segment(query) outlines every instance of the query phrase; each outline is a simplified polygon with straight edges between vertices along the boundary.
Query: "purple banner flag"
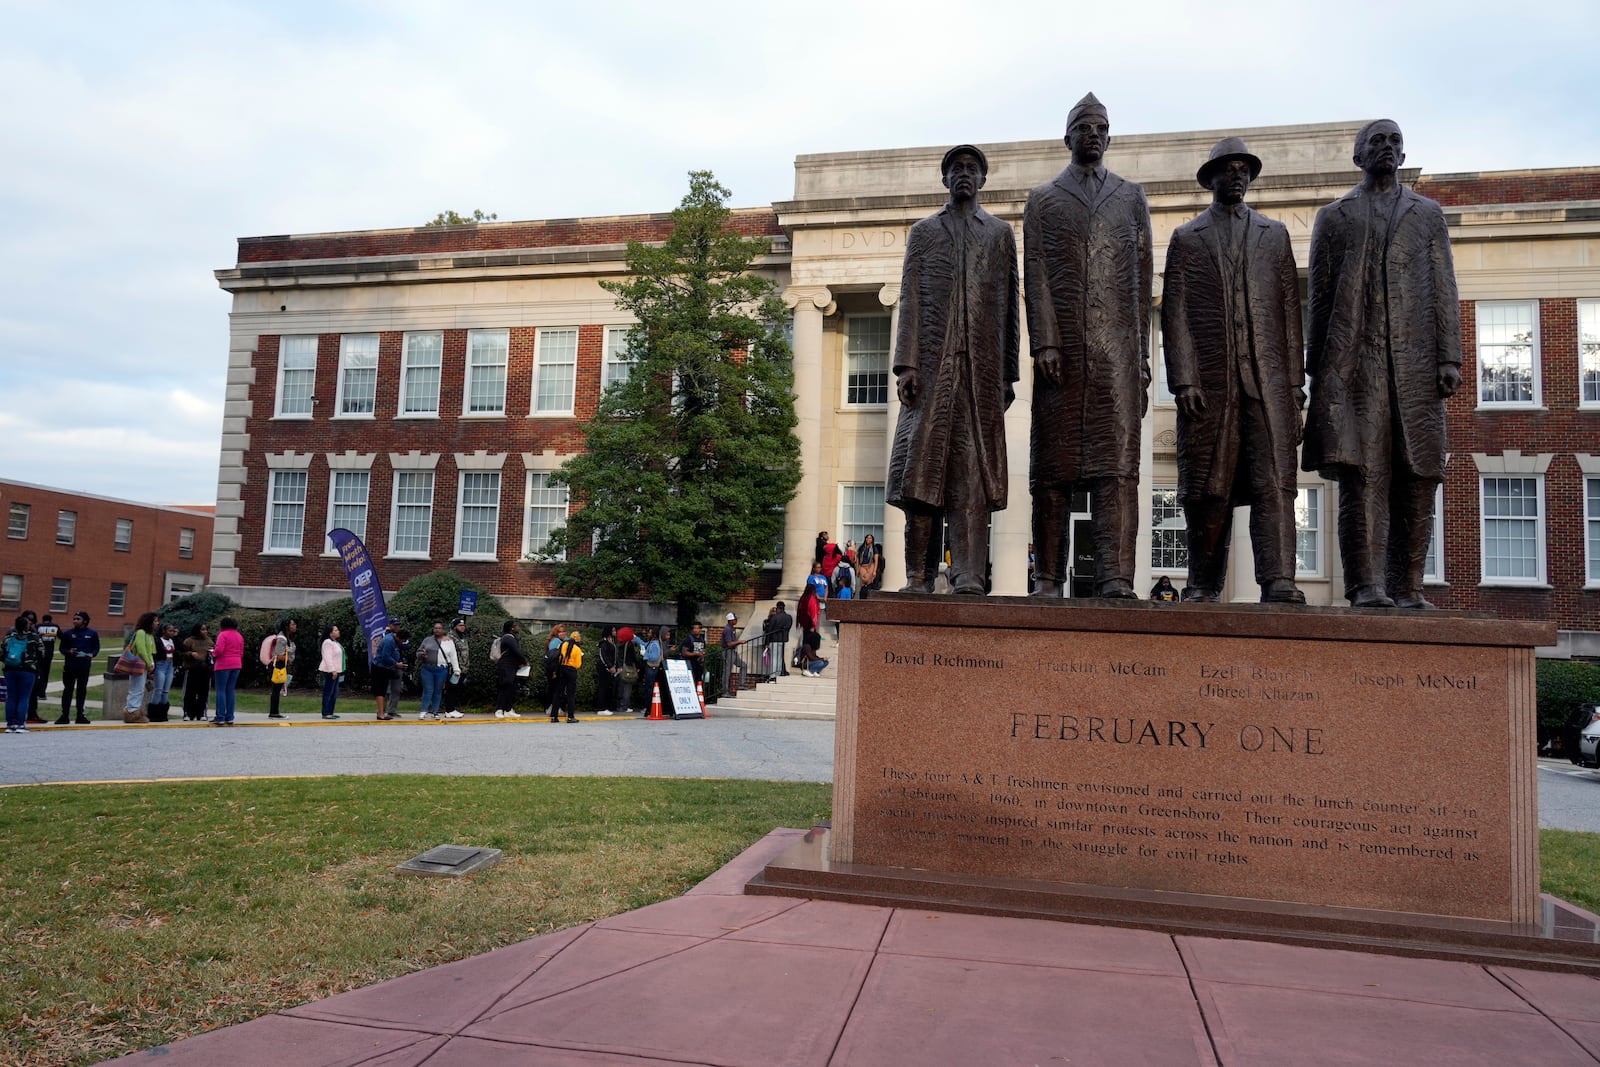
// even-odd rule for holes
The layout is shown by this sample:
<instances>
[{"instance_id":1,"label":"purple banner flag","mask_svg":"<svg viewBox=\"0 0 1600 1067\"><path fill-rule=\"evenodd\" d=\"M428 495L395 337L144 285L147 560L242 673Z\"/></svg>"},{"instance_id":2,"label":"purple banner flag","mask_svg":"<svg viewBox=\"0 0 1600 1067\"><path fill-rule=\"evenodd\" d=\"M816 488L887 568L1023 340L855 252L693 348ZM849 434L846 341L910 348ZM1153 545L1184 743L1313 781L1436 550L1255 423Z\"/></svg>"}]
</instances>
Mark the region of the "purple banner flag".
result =
<instances>
[{"instance_id":1,"label":"purple banner flag","mask_svg":"<svg viewBox=\"0 0 1600 1067\"><path fill-rule=\"evenodd\" d=\"M365 637L369 665L389 622L383 594L374 565L361 539L347 529L339 528L329 531L328 536L338 552L350 584L355 613Z\"/></svg>"}]
</instances>

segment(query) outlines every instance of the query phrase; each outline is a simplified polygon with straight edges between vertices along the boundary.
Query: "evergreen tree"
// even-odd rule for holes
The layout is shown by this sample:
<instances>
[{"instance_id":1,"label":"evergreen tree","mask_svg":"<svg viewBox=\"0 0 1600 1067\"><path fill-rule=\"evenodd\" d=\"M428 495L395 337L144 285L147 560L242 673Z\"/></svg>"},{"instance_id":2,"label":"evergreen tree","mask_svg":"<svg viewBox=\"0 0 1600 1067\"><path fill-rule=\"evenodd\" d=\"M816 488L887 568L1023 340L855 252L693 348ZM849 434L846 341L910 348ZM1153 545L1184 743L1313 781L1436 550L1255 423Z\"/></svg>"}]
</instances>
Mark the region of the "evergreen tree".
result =
<instances>
[{"instance_id":1,"label":"evergreen tree","mask_svg":"<svg viewBox=\"0 0 1600 1067\"><path fill-rule=\"evenodd\" d=\"M639 323L628 335L629 376L605 390L595 418L585 427L586 450L568 461L552 480L568 484L578 509L552 537L546 554L567 553L557 577L563 591L579 595L619 597L643 593L656 603L676 603L678 625L689 625L701 603L725 600L744 588L761 565L776 555L784 527L784 509L799 482L800 460L792 392L792 361L784 326L788 317L773 280L750 271L770 242L742 237L732 228L727 191L708 171L690 172L690 190L673 214L674 230L660 247L630 241L626 255L629 280L601 283Z\"/></svg>"}]
</instances>

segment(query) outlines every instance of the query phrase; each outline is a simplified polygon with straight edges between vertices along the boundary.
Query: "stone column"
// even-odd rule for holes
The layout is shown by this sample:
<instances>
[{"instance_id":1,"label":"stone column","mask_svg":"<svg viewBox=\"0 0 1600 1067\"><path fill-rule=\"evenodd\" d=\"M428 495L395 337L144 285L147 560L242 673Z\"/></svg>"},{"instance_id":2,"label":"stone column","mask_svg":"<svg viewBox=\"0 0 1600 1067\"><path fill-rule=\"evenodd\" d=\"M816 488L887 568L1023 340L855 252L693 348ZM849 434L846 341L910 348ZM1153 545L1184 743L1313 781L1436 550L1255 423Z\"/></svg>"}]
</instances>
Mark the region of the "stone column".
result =
<instances>
[{"instance_id":1,"label":"stone column","mask_svg":"<svg viewBox=\"0 0 1600 1067\"><path fill-rule=\"evenodd\" d=\"M1232 593L1226 598L1233 603L1255 603L1260 601L1261 590L1255 579L1255 569L1252 540L1249 528L1251 509L1247 507L1237 507L1234 512L1229 565L1229 585Z\"/></svg>"},{"instance_id":2,"label":"stone column","mask_svg":"<svg viewBox=\"0 0 1600 1067\"><path fill-rule=\"evenodd\" d=\"M831 292L823 286L801 286L789 288L782 296L787 306L794 310L793 366L797 432L800 444L801 478L796 494L787 507L782 581L779 595L797 598L811 569L818 526L823 476L821 468L821 421L823 390L823 319L835 309Z\"/></svg>"},{"instance_id":3,"label":"stone column","mask_svg":"<svg viewBox=\"0 0 1600 1067\"><path fill-rule=\"evenodd\" d=\"M1032 538L1032 505L1028 482L1030 455L1031 398L1033 367L1025 313L1022 317L1020 336L1019 379L1015 386L1015 399L1004 420L1007 455L1008 507L991 517L991 548L992 596L1025 596L1029 591L1027 577L1027 547Z\"/></svg>"},{"instance_id":4,"label":"stone column","mask_svg":"<svg viewBox=\"0 0 1600 1067\"><path fill-rule=\"evenodd\" d=\"M886 555L881 587L885 591L899 591L906 581L905 538L905 514L900 509L886 504L884 512L884 534L882 540ZM902 406L897 394L896 381L891 368L886 429L886 457L892 457L895 432ZM898 327L900 286L896 283L883 285L878 294L881 305L890 309L891 323L891 352L898 341Z\"/></svg>"}]
</instances>

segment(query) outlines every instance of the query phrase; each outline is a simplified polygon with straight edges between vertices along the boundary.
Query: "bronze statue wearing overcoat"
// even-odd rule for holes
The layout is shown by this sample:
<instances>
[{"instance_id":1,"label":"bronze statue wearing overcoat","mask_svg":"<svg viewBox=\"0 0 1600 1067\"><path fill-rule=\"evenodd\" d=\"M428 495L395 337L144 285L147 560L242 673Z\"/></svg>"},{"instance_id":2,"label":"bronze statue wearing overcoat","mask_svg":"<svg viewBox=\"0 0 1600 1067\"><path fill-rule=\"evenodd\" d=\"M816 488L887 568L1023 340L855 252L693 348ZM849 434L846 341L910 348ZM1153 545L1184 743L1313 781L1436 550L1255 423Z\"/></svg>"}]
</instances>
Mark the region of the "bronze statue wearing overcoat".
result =
<instances>
[{"instance_id":1,"label":"bronze statue wearing overcoat","mask_svg":"<svg viewBox=\"0 0 1600 1067\"><path fill-rule=\"evenodd\" d=\"M913 225L904 258L893 368L899 378L915 370L919 384L912 403L903 403L896 426L886 482L886 502L908 512L908 588L931 589L940 554L936 522L918 533L916 522L947 514L952 524L952 584L957 592L983 593L986 567L988 514L1008 506L1008 471L1004 419L1019 372L1019 296L1017 252L1013 227L973 205L967 214L950 205ZM946 158L966 152L981 160L976 148L957 146Z\"/></svg>"},{"instance_id":2,"label":"bronze statue wearing overcoat","mask_svg":"<svg viewBox=\"0 0 1600 1067\"><path fill-rule=\"evenodd\" d=\"M1348 598L1354 606L1394 606L1393 593L1402 607L1432 607L1422 598L1422 571L1431 534L1434 491L1443 477L1446 441L1444 400L1459 384L1461 349L1458 296L1446 222L1439 204L1398 184L1393 175L1405 158L1398 127L1386 120L1365 126L1357 141L1356 162L1368 175L1361 185L1317 213L1310 249L1310 311L1307 363L1312 389L1301 467L1340 481L1339 537Z\"/></svg>"},{"instance_id":3,"label":"bronze statue wearing overcoat","mask_svg":"<svg viewBox=\"0 0 1600 1067\"><path fill-rule=\"evenodd\" d=\"M1221 190L1218 201L1174 232L1167 254L1162 307L1163 344L1169 389L1179 401L1177 424L1178 496L1186 508L1190 557L1189 599L1218 600L1226 571L1234 505L1250 506L1256 575L1264 601L1304 602L1293 581L1296 568L1294 507L1305 378L1298 278L1288 231L1283 224L1260 215L1241 202L1223 203ZM1222 178L1227 161L1239 159L1237 198L1261 167L1237 137L1220 141L1198 176L1205 185ZM1191 390L1198 390L1199 404L1182 402ZM1245 163L1255 171L1247 179Z\"/></svg>"},{"instance_id":4,"label":"bronze statue wearing overcoat","mask_svg":"<svg viewBox=\"0 0 1600 1067\"><path fill-rule=\"evenodd\" d=\"M1037 362L1048 349L1059 352L1060 382L1036 372L1033 383L1029 485L1033 498L1033 525L1038 581L1054 593L1066 578L1069 494L1077 487L1091 490L1098 594L1132 597L1135 540L1140 513L1137 500L1141 423L1148 403L1150 318L1153 264L1150 216L1143 187L1106 170L1095 153L1091 166L1073 162L1059 176L1031 191L1024 213L1024 282L1031 350ZM1078 113L1090 107L1103 118L1104 110L1091 94L1075 108L1067 126L1070 146Z\"/></svg>"}]
</instances>

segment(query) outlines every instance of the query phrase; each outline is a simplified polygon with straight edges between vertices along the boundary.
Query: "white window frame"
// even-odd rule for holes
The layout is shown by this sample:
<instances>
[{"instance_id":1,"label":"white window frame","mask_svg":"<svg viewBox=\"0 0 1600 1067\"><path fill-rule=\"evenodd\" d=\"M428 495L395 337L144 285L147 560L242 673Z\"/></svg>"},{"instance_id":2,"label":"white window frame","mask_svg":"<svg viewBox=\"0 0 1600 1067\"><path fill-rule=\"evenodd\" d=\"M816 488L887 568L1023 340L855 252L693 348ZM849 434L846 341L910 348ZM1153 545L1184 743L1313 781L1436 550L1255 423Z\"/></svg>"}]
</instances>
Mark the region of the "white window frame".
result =
<instances>
[{"instance_id":1,"label":"white window frame","mask_svg":"<svg viewBox=\"0 0 1600 1067\"><path fill-rule=\"evenodd\" d=\"M107 614L114 617L122 617L126 614L127 583L110 583Z\"/></svg>"},{"instance_id":2,"label":"white window frame","mask_svg":"<svg viewBox=\"0 0 1600 1067\"><path fill-rule=\"evenodd\" d=\"M371 479L369 469L333 469L329 471L328 488L328 497L323 555L338 555L337 551L326 534L333 529L341 526L350 530L365 543L370 518ZM348 500L340 502L337 498L340 478L365 479L365 489L359 506ZM340 507L353 508L358 506L362 509L359 529L347 522L338 521L335 510Z\"/></svg>"},{"instance_id":3,"label":"white window frame","mask_svg":"<svg viewBox=\"0 0 1600 1067\"><path fill-rule=\"evenodd\" d=\"M55 613L68 611L70 605L72 580L68 578L52 578L49 605L50 612Z\"/></svg>"},{"instance_id":4,"label":"white window frame","mask_svg":"<svg viewBox=\"0 0 1600 1067\"><path fill-rule=\"evenodd\" d=\"M477 329L468 331L463 384L462 418L505 418L509 378L509 328L495 329ZM500 381L500 400L498 408L474 411L472 393L474 371L480 369L490 369L498 366ZM501 338L501 350L502 358L498 364L487 362L475 363L475 340Z\"/></svg>"},{"instance_id":5,"label":"white window frame","mask_svg":"<svg viewBox=\"0 0 1600 1067\"><path fill-rule=\"evenodd\" d=\"M887 488L880 482L840 482L838 489L838 526L839 534L836 540L841 547L849 540L854 540L858 548L867 533L875 534L875 543L882 547L884 539L884 524L883 519L887 505L882 503ZM877 523L863 523L851 521L847 518L847 510L850 506L849 491L862 488L878 490L880 496L879 501L882 506ZM860 531L859 536L851 531Z\"/></svg>"},{"instance_id":6,"label":"white window frame","mask_svg":"<svg viewBox=\"0 0 1600 1067\"><path fill-rule=\"evenodd\" d=\"M579 326L541 328L536 331L534 361L531 383L529 418L570 418L574 415L575 405L577 371L581 339ZM561 372L569 367L564 406L541 407L541 377ZM564 347L556 353L560 361L552 361L551 345L558 334L563 342L567 336L571 337L571 361L566 360ZM558 401L563 398L557 395L552 400Z\"/></svg>"},{"instance_id":7,"label":"white window frame","mask_svg":"<svg viewBox=\"0 0 1600 1067\"><path fill-rule=\"evenodd\" d=\"M1542 410L1542 387L1540 333L1540 307L1539 300L1478 301L1475 308L1476 323L1477 387L1477 406L1481 409L1506 410ZM1485 374L1484 347L1484 312L1504 308L1528 308L1531 312L1531 400L1500 401L1484 399Z\"/></svg>"},{"instance_id":8,"label":"white window frame","mask_svg":"<svg viewBox=\"0 0 1600 1067\"><path fill-rule=\"evenodd\" d=\"M133 519L123 518L115 519L113 547L116 552L131 552L134 524Z\"/></svg>"},{"instance_id":9,"label":"white window frame","mask_svg":"<svg viewBox=\"0 0 1600 1067\"><path fill-rule=\"evenodd\" d=\"M1480 473L1479 481L1480 553L1480 586L1493 587L1548 588L1547 567L1545 480L1543 473ZM1512 577L1492 576L1488 575L1488 524L1491 520L1486 511L1487 482L1492 481L1526 481L1534 483L1537 512L1531 517L1535 536L1535 575L1528 577ZM1530 521L1526 516L1495 516L1500 518Z\"/></svg>"},{"instance_id":10,"label":"white window frame","mask_svg":"<svg viewBox=\"0 0 1600 1067\"><path fill-rule=\"evenodd\" d=\"M1171 576L1176 575L1187 576L1188 570L1187 554L1188 550L1186 535L1186 516L1182 503L1177 499L1177 484L1164 485L1152 485L1149 506L1152 537L1151 550L1151 569L1154 574ZM1175 509L1174 518L1183 525L1171 528L1181 531L1183 535L1179 538L1178 551L1182 562L1179 566L1168 567L1157 563L1157 552L1162 551L1155 541L1158 525L1156 518L1156 494L1172 493Z\"/></svg>"},{"instance_id":11,"label":"white window frame","mask_svg":"<svg viewBox=\"0 0 1600 1067\"><path fill-rule=\"evenodd\" d=\"M453 560L498 561L498 531L503 488L502 472L498 470L459 470L457 481L457 502L455 525ZM464 552L462 546L462 536L467 504L465 498L469 481L483 478L493 478L495 495L494 502L494 543L489 552ZM473 504L474 508L487 508L485 504Z\"/></svg>"},{"instance_id":12,"label":"white window frame","mask_svg":"<svg viewBox=\"0 0 1600 1067\"><path fill-rule=\"evenodd\" d=\"M309 472L304 469L271 469L268 479L262 555L299 556L303 554L305 514L309 495ZM294 548L283 547L273 548L274 534L277 524L274 509L280 505L291 506L297 503L300 507L299 527ZM301 480L299 501L278 499L280 482L287 478L297 478Z\"/></svg>"},{"instance_id":13,"label":"white window frame","mask_svg":"<svg viewBox=\"0 0 1600 1067\"><path fill-rule=\"evenodd\" d=\"M613 383L629 380L635 365L635 361L627 357L629 336L633 330L633 326L605 326L604 331L602 362L601 390L602 396Z\"/></svg>"},{"instance_id":14,"label":"white window frame","mask_svg":"<svg viewBox=\"0 0 1600 1067\"><path fill-rule=\"evenodd\" d=\"M893 369L893 338L891 316L886 312L845 315L844 349L840 379L840 406L852 410L886 410L888 406L887 393L896 387ZM868 320L878 321L883 323L886 339L883 368L886 398L883 402L850 400L853 355L851 349L852 338L856 336L856 324Z\"/></svg>"},{"instance_id":15,"label":"white window frame","mask_svg":"<svg viewBox=\"0 0 1600 1067\"><path fill-rule=\"evenodd\" d=\"M311 420L314 416L316 374L319 337L314 335L286 335L280 337L277 363L273 418L283 420ZM300 349L307 344L310 350L310 367L293 367L293 373L300 374L310 372L311 391L306 398L306 411L286 411L284 407L286 373L290 371L286 364L290 356L290 348ZM305 359L305 353L297 351L293 355L298 359Z\"/></svg>"},{"instance_id":16,"label":"white window frame","mask_svg":"<svg viewBox=\"0 0 1600 1067\"><path fill-rule=\"evenodd\" d=\"M2 574L0 578L0 611L20 611L24 592L24 576L15 574Z\"/></svg>"},{"instance_id":17,"label":"white window frame","mask_svg":"<svg viewBox=\"0 0 1600 1067\"><path fill-rule=\"evenodd\" d=\"M1321 578L1327 574L1327 526L1328 510L1326 504L1327 496L1322 485L1298 485L1295 504L1296 578ZM1302 570L1300 564L1299 542L1303 531L1300 520L1302 498L1314 501L1316 524L1309 531L1313 536L1316 567Z\"/></svg>"},{"instance_id":18,"label":"white window frame","mask_svg":"<svg viewBox=\"0 0 1600 1067\"><path fill-rule=\"evenodd\" d=\"M1423 578L1425 585L1447 586L1445 574L1444 539L1444 485L1441 481L1436 487L1432 527L1430 538L1430 553L1435 561L1435 569L1429 570L1425 567Z\"/></svg>"},{"instance_id":19,"label":"white window frame","mask_svg":"<svg viewBox=\"0 0 1600 1067\"><path fill-rule=\"evenodd\" d=\"M7 539L27 540L31 527L31 505L14 501L8 508L8 520Z\"/></svg>"},{"instance_id":20,"label":"white window frame","mask_svg":"<svg viewBox=\"0 0 1600 1067\"><path fill-rule=\"evenodd\" d=\"M74 546L76 542L76 526L79 513L75 510L61 509L58 511L55 544L66 546Z\"/></svg>"},{"instance_id":21,"label":"white window frame","mask_svg":"<svg viewBox=\"0 0 1600 1067\"><path fill-rule=\"evenodd\" d=\"M379 335L375 333L341 334L334 418L348 420L371 420L376 418L376 407L380 361L380 344ZM371 372L370 410L346 411L346 405L352 401L347 379L353 371ZM351 365L358 360L371 360L371 367Z\"/></svg>"},{"instance_id":22,"label":"white window frame","mask_svg":"<svg viewBox=\"0 0 1600 1067\"><path fill-rule=\"evenodd\" d=\"M1579 409L1600 410L1600 300L1579 300L1577 308L1578 342ZM1593 393L1586 390L1586 364L1593 376Z\"/></svg>"},{"instance_id":23,"label":"white window frame","mask_svg":"<svg viewBox=\"0 0 1600 1067\"><path fill-rule=\"evenodd\" d=\"M551 486L548 482L552 472L545 470L529 470L526 477L526 491L523 512L522 558L544 562L560 562L567 558L564 550L553 553L545 553L549 540L549 532L537 546L533 542L536 507L542 514L560 509L560 520L546 525L548 532L565 525L570 511L570 487L566 484ZM559 504L550 497L560 496ZM535 479L541 479L541 484L535 486ZM536 493L541 494L536 505Z\"/></svg>"},{"instance_id":24,"label":"white window frame","mask_svg":"<svg viewBox=\"0 0 1600 1067\"><path fill-rule=\"evenodd\" d=\"M1585 511L1584 532L1586 568L1585 589L1600 589L1600 476L1584 475L1582 488L1585 500Z\"/></svg>"},{"instance_id":25,"label":"white window frame","mask_svg":"<svg viewBox=\"0 0 1600 1067\"><path fill-rule=\"evenodd\" d=\"M393 471L388 558L415 559L431 559L431 534L433 525L436 484L436 472L430 469L406 470ZM402 550L398 548L396 542L401 532L401 508L421 510L426 507L425 542L421 550L410 549ZM426 478L427 504L401 500L401 481L403 477ZM408 491L421 491L419 486Z\"/></svg>"},{"instance_id":26,"label":"white window frame","mask_svg":"<svg viewBox=\"0 0 1600 1067\"><path fill-rule=\"evenodd\" d=\"M397 419L438 419L440 415L440 400L442 383L444 336L442 331L405 332L402 343L402 365L397 400ZM433 370L432 408L419 407L414 409L410 407L409 386L413 375L419 371ZM438 363L424 365L415 364L414 342L421 342L424 338L435 343L438 357Z\"/></svg>"},{"instance_id":27,"label":"white window frame","mask_svg":"<svg viewBox=\"0 0 1600 1067\"><path fill-rule=\"evenodd\" d=\"M196 539L196 530L192 528L180 528L179 535L178 553L180 558L187 559L193 559Z\"/></svg>"}]
</instances>

